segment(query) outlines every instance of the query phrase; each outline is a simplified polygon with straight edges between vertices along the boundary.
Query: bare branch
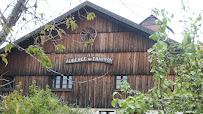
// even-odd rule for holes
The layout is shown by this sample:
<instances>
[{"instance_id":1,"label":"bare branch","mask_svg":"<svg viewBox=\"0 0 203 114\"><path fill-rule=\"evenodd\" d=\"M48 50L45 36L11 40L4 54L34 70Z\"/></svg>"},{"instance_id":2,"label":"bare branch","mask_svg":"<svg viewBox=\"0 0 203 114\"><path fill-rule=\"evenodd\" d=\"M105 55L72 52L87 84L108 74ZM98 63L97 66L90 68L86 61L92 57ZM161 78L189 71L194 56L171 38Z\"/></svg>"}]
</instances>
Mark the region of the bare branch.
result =
<instances>
[{"instance_id":1,"label":"bare branch","mask_svg":"<svg viewBox=\"0 0 203 114\"><path fill-rule=\"evenodd\" d=\"M5 84L0 85L0 87L3 87L12 83L15 82L15 79L11 81L9 80L2 79L0 80L8 81L10 81Z\"/></svg>"},{"instance_id":2,"label":"bare branch","mask_svg":"<svg viewBox=\"0 0 203 114\"><path fill-rule=\"evenodd\" d=\"M18 0L11 13L6 20L8 21L5 23L5 27L10 28L12 28L16 23L20 17L22 13L26 8L25 9L26 0ZM5 40L8 34L9 33L4 30L3 29L0 33L0 46L3 42L4 43Z\"/></svg>"},{"instance_id":3,"label":"bare branch","mask_svg":"<svg viewBox=\"0 0 203 114\"><path fill-rule=\"evenodd\" d=\"M0 78L9 72L10 71L8 71L4 72L4 73L0 75Z\"/></svg>"},{"instance_id":4,"label":"bare branch","mask_svg":"<svg viewBox=\"0 0 203 114\"><path fill-rule=\"evenodd\" d=\"M7 21L5 17L1 11L0 9L0 14L2 19L4 23L7 23Z\"/></svg>"}]
</instances>

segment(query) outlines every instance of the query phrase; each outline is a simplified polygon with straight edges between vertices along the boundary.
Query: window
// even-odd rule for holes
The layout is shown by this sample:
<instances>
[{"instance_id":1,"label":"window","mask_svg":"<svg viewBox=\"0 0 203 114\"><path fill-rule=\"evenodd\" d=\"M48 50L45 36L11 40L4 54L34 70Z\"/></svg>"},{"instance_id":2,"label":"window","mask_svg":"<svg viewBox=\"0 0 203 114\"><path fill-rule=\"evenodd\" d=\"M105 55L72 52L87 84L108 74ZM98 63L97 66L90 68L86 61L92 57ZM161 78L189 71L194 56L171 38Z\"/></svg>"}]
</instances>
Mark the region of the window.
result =
<instances>
[{"instance_id":1,"label":"window","mask_svg":"<svg viewBox=\"0 0 203 114\"><path fill-rule=\"evenodd\" d=\"M116 76L116 89L120 89L119 84L122 82L127 82L127 76Z\"/></svg>"},{"instance_id":2,"label":"window","mask_svg":"<svg viewBox=\"0 0 203 114\"><path fill-rule=\"evenodd\" d=\"M2 76L4 77L0 77L0 85L3 85L1 89L0 87L0 91L6 92L13 91L14 85L14 77L12 76Z\"/></svg>"},{"instance_id":3,"label":"window","mask_svg":"<svg viewBox=\"0 0 203 114\"><path fill-rule=\"evenodd\" d=\"M115 112L113 111L99 111L99 114L115 114Z\"/></svg>"},{"instance_id":4,"label":"window","mask_svg":"<svg viewBox=\"0 0 203 114\"><path fill-rule=\"evenodd\" d=\"M72 89L72 76L56 76L52 78L52 86L51 84L52 89Z\"/></svg>"}]
</instances>

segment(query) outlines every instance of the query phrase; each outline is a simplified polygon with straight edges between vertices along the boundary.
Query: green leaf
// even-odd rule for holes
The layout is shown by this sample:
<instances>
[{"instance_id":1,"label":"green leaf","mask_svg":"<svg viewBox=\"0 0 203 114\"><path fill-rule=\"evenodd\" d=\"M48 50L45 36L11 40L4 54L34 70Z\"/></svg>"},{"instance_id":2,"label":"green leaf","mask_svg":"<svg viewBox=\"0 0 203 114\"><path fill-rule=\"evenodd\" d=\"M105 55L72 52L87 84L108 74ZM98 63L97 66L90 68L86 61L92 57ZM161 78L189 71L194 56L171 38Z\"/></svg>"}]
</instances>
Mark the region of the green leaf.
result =
<instances>
[{"instance_id":1,"label":"green leaf","mask_svg":"<svg viewBox=\"0 0 203 114\"><path fill-rule=\"evenodd\" d=\"M4 25L2 29L8 34L12 31L13 31L10 27L6 27Z\"/></svg>"},{"instance_id":2,"label":"green leaf","mask_svg":"<svg viewBox=\"0 0 203 114\"><path fill-rule=\"evenodd\" d=\"M117 104L118 99L113 99L111 103L112 106L115 107L116 107L116 102Z\"/></svg>"},{"instance_id":3,"label":"green leaf","mask_svg":"<svg viewBox=\"0 0 203 114\"><path fill-rule=\"evenodd\" d=\"M6 58L2 56L1 59L2 57L2 62L3 60L5 64L6 64L7 66L8 62Z\"/></svg>"},{"instance_id":4,"label":"green leaf","mask_svg":"<svg viewBox=\"0 0 203 114\"><path fill-rule=\"evenodd\" d=\"M159 38L159 34L157 32L153 34L149 37L149 38L155 41L157 41L161 38Z\"/></svg>"},{"instance_id":5,"label":"green leaf","mask_svg":"<svg viewBox=\"0 0 203 114\"><path fill-rule=\"evenodd\" d=\"M10 43L4 47L5 54L6 53L9 51L10 54L11 50L14 46Z\"/></svg>"},{"instance_id":6,"label":"green leaf","mask_svg":"<svg viewBox=\"0 0 203 114\"><path fill-rule=\"evenodd\" d=\"M159 28L159 32L164 33L166 29L167 26L165 25L164 27L163 25ZM163 37L162 35L161 37ZM165 35L164 34L164 36L165 36Z\"/></svg>"},{"instance_id":7,"label":"green leaf","mask_svg":"<svg viewBox=\"0 0 203 114\"><path fill-rule=\"evenodd\" d=\"M184 82L185 85L188 89L190 84L189 83L189 82Z\"/></svg>"},{"instance_id":8,"label":"green leaf","mask_svg":"<svg viewBox=\"0 0 203 114\"><path fill-rule=\"evenodd\" d=\"M39 36L37 36L34 41L34 44L36 44L39 38Z\"/></svg>"},{"instance_id":9,"label":"green leaf","mask_svg":"<svg viewBox=\"0 0 203 114\"><path fill-rule=\"evenodd\" d=\"M153 76L155 81L158 81L160 77L160 74L156 73L155 72L154 76Z\"/></svg>"},{"instance_id":10,"label":"green leaf","mask_svg":"<svg viewBox=\"0 0 203 114\"><path fill-rule=\"evenodd\" d=\"M167 19L165 18L162 19L164 25L168 24L167 23Z\"/></svg>"},{"instance_id":11,"label":"green leaf","mask_svg":"<svg viewBox=\"0 0 203 114\"><path fill-rule=\"evenodd\" d=\"M92 47L94 43L94 39L90 39L90 43Z\"/></svg>"},{"instance_id":12,"label":"green leaf","mask_svg":"<svg viewBox=\"0 0 203 114\"><path fill-rule=\"evenodd\" d=\"M48 30L49 29L47 24L46 26L45 24L44 30Z\"/></svg>"},{"instance_id":13,"label":"green leaf","mask_svg":"<svg viewBox=\"0 0 203 114\"><path fill-rule=\"evenodd\" d=\"M155 24L158 25L160 24L158 19L157 21L156 19Z\"/></svg>"},{"instance_id":14,"label":"green leaf","mask_svg":"<svg viewBox=\"0 0 203 114\"><path fill-rule=\"evenodd\" d=\"M153 11L152 12L157 16L159 16L159 10L155 8L151 10Z\"/></svg>"},{"instance_id":15,"label":"green leaf","mask_svg":"<svg viewBox=\"0 0 203 114\"><path fill-rule=\"evenodd\" d=\"M67 29L69 29L70 26L69 19L67 19L66 22Z\"/></svg>"},{"instance_id":16,"label":"green leaf","mask_svg":"<svg viewBox=\"0 0 203 114\"><path fill-rule=\"evenodd\" d=\"M151 48L150 48L146 51L149 53L153 51L155 49Z\"/></svg>"},{"instance_id":17,"label":"green leaf","mask_svg":"<svg viewBox=\"0 0 203 114\"><path fill-rule=\"evenodd\" d=\"M40 33L44 35L45 34L45 30L41 30L41 32Z\"/></svg>"},{"instance_id":18,"label":"green leaf","mask_svg":"<svg viewBox=\"0 0 203 114\"><path fill-rule=\"evenodd\" d=\"M84 47L87 47L87 43L86 44L85 42Z\"/></svg>"},{"instance_id":19,"label":"green leaf","mask_svg":"<svg viewBox=\"0 0 203 114\"><path fill-rule=\"evenodd\" d=\"M51 60L50 60L44 52L42 48L42 47L30 45L27 50L30 54L34 54L38 56L38 58L42 63L44 65L49 67L52 66Z\"/></svg>"},{"instance_id":20,"label":"green leaf","mask_svg":"<svg viewBox=\"0 0 203 114\"><path fill-rule=\"evenodd\" d=\"M76 21L70 20L70 23L72 31L76 29L77 28L77 24L74 22Z\"/></svg>"},{"instance_id":21,"label":"green leaf","mask_svg":"<svg viewBox=\"0 0 203 114\"><path fill-rule=\"evenodd\" d=\"M181 88L181 84L179 83L177 83L177 87L180 88Z\"/></svg>"},{"instance_id":22,"label":"green leaf","mask_svg":"<svg viewBox=\"0 0 203 114\"><path fill-rule=\"evenodd\" d=\"M148 60L151 64L152 60L152 55L149 55L148 58Z\"/></svg>"},{"instance_id":23,"label":"green leaf","mask_svg":"<svg viewBox=\"0 0 203 114\"><path fill-rule=\"evenodd\" d=\"M184 36L184 40L183 38L182 43L183 45L187 45L187 44L191 43L192 40L189 33L185 33Z\"/></svg>"},{"instance_id":24,"label":"green leaf","mask_svg":"<svg viewBox=\"0 0 203 114\"><path fill-rule=\"evenodd\" d=\"M127 106L127 103L124 99L121 106L124 110Z\"/></svg>"},{"instance_id":25,"label":"green leaf","mask_svg":"<svg viewBox=\"0 0 203 114\"><path fill-rule=\"evenodd\" d=\"M55 47L55 51L58 50L59 50L63 52L63 51L65 48L65 46L60 44L56 46Z\"/></svg>"},{"instance_id":26,"label":"green leaf","mask_svg":"<svg viewBox=\"0 0 203 114\"><path fill-rule=\"evenodd\" d=\"M163 41L158 41L157 44L157 49L160 50L166 50L168 45L168 44Z\"/></svg>"},{"instance_id":27,"label":"green leaf","mask_svg":"<svg viewBox=\"0 0 203 114\"><path fill-rule=\"evenodd\" d=\"M92 20L97 16L93 13L88 13L87 16L87 20Z\"/></svg>"},{"instance_id":28,"label":"green leaf","mask_svg":"<svg viewBox=\"0 0 203 114\"><path fill-rule=\"evenodd\" d=\"M195 83L196 87L197 86L201 83L203 84L202 80L197 80Z\"/></svg>"}]
</instances>

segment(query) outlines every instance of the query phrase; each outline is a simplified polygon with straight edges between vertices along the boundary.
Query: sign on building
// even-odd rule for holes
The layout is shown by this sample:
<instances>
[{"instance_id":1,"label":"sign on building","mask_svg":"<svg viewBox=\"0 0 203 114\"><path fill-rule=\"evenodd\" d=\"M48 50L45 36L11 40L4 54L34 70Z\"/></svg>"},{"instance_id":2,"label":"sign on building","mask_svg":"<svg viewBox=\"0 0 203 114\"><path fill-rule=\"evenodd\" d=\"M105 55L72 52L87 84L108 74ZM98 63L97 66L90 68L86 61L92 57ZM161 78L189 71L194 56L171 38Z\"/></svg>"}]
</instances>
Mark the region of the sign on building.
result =
<instances>
[{"instance_id":1,"label":"sign on building","mask_svg":"<svg viewBox=\"0 0 203 114\"><path fill-rule=\"evenodd\" d=\"M113 59L112 58L102 57L95 56L92 56L88 57L83 57L73 58L67 59L65 63L70 64L70 63L74 63L89 62L100 62L109 64L113 64Z\"/></svg>"}]
</instances>

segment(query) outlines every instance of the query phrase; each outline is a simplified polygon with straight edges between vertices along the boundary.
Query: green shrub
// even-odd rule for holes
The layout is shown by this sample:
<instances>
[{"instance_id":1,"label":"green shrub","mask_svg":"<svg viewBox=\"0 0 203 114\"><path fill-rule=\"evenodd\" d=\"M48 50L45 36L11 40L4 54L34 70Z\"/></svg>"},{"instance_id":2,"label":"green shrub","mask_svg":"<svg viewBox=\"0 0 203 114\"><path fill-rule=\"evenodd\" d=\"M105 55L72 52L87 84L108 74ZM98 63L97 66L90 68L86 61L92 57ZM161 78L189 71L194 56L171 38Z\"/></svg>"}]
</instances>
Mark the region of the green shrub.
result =
<instances>
[{"instance_id":1,"label":"green shrub","mask_svg":"<svg viewBox=\"0 0 203 114\"><path fill-rule=\"evenodd\" d=\"M18 86L17 87L17 91L16 89L12 95L11 93L8 97L7 95L0 104L1 105L0 110L1 113L6 114L15 114L13 113L20 114L61 114L81 114L85 112L83 111L85 110L81 111L80 112L79 108L73 108L70 106L68 106L64 103L59 102L59 101L51 91L48 86L46 86L46 90L41 89L39 91L35 81L33 81L33 83L29 88L29 96L23 96L22 94L23 92L21 88L20 90L21 84L20 82ZM90 113L87 111L85 111L86 113ZM65 104L66 105L61 105L61 104Z\"/></svg>"}]
</instances>

